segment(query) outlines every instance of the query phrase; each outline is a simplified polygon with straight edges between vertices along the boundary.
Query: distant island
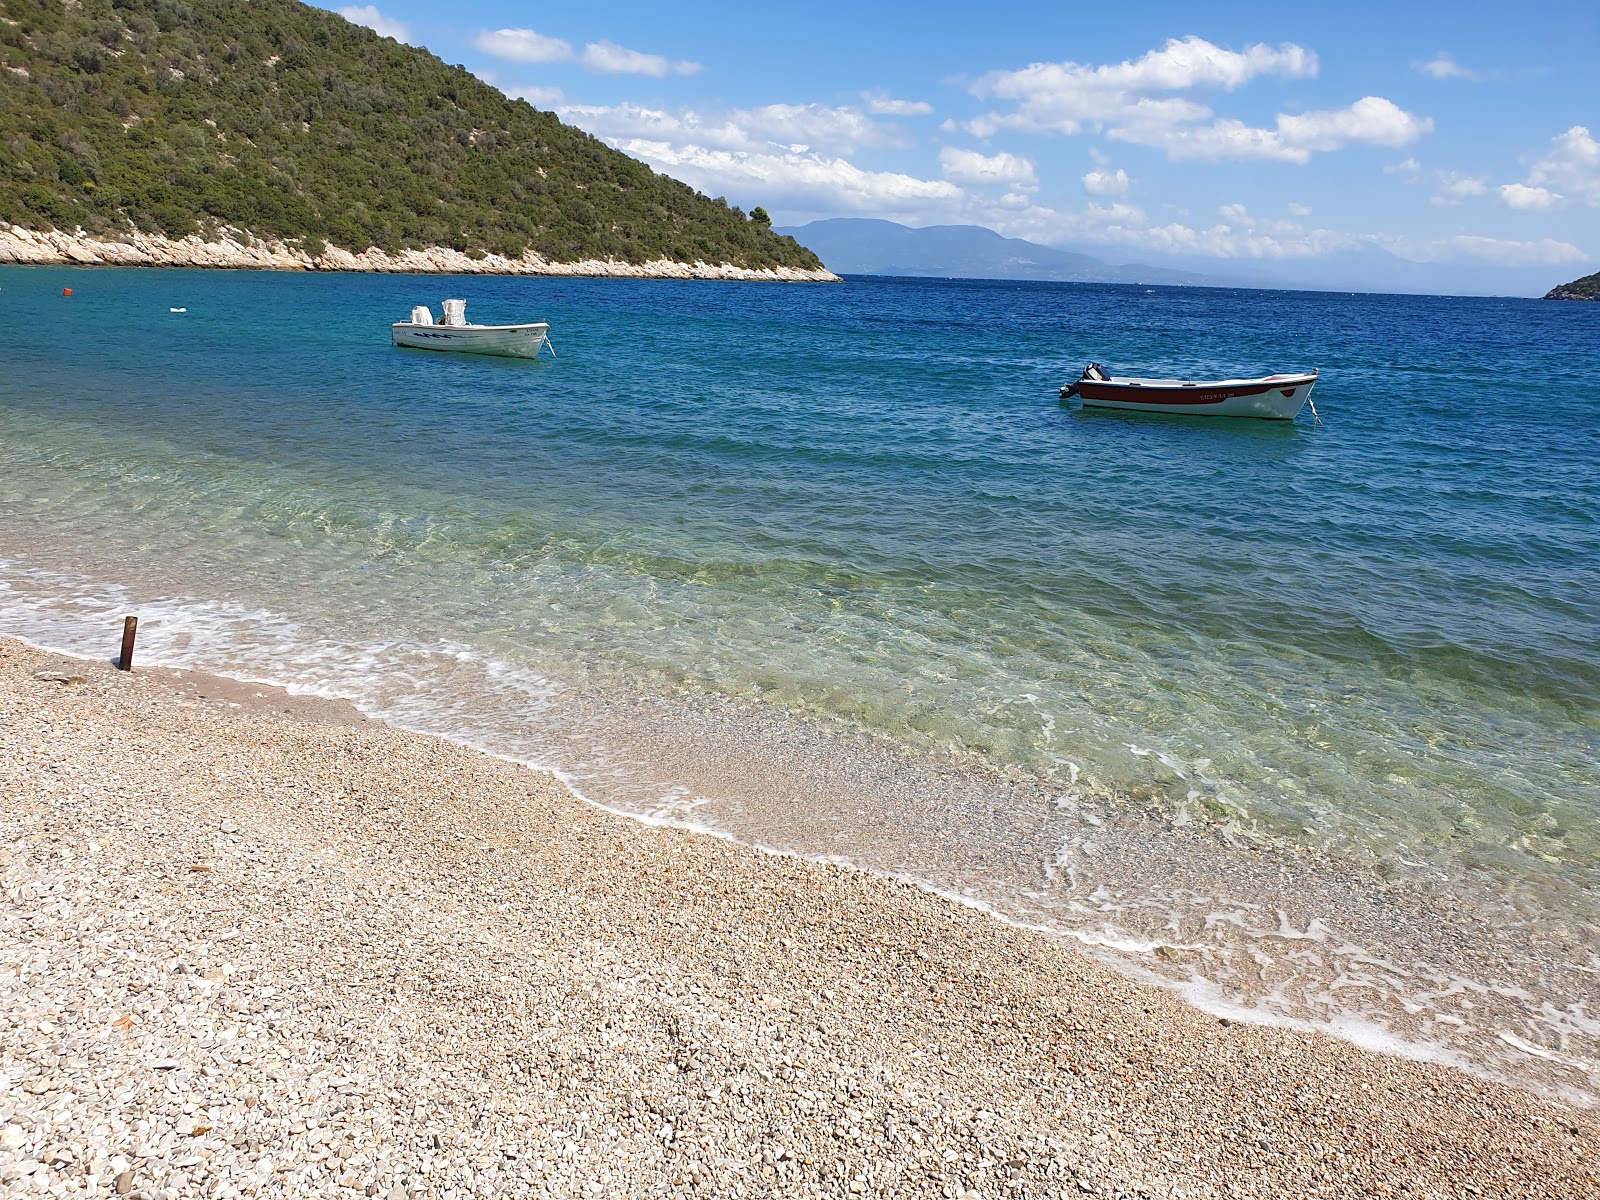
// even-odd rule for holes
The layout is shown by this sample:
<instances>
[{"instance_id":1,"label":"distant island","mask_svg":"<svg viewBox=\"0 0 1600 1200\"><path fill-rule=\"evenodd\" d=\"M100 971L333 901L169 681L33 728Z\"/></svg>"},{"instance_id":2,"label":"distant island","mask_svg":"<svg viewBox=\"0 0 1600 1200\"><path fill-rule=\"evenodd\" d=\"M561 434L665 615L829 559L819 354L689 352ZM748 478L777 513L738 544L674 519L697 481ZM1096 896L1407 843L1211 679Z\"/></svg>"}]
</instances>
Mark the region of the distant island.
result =
<instances>
[{"instance_id":1,"label":"distant island","mask_svg":"<svg viewBox=\"0 0 1600 1200\"><path fill-rule=\"evenodd\" d=\"M1543 298L1551 300L1577 300L1600 301L1600 271L1551 289Z\"/></svg>"},{"instance_id":2,"label":"distant island","mask_svg":"<svg viewBox=\"0 0 1600 1200\"><path fill-rule=\"evenodd\" d=\"M750 214L698 193L434 56L294 0L51 0L6 4L0 30L0 262L61 262L428 271L833 279L811 251L774 231L760 208Z\"/></svg>"},{"instance_id":3,"label":"distant island","mask_svg":"<svg viewBox=\"0 0 1600 1200\"><path fill-rule=\"evenodd\" d=\"M872 275L1211 286L1240 286L1241 280L1135 263L1114 265L1087 254L1051 248L1021 239L1009 238L982 226L938 226L912 228L885 220L838 218L777 230L804 242L836 273Z\"/></svg>"}]
</instances>

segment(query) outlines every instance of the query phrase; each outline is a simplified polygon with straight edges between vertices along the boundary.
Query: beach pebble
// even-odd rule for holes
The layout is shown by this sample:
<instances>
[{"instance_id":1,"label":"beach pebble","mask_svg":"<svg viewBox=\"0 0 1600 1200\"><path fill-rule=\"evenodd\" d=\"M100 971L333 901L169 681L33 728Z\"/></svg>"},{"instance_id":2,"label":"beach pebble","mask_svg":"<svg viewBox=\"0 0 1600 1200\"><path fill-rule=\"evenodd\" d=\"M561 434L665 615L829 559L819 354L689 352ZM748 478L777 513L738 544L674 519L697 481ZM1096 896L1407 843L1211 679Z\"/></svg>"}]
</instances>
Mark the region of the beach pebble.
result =
<instances>
[{"instance_id":1,"label":"beach pebble","mask_svg":"<svg viewBox=\"0 0 1600 1200\"><path fill-rule=\"evenodd\" d=\"M81 691L51 691L48 713L29 679L52 666L39 652L0 640L0 1012L0 1194L91 1194L147 1197L424 1197L577 1196L1006 1198L1086 1195L1277 1200L1285 1196L1463 1195L1466 1179L1486 1195L1593 1200L1599 1127L1592 1114L1440 1067L1389 1058L1301 1032L1219 1022L1050 941L897 881L632 822L584 806L552 780L510 763L383 727L314 720L275 704L198 710L152 674L112 679L86 666Z\"/></svg>"}]
</instances>

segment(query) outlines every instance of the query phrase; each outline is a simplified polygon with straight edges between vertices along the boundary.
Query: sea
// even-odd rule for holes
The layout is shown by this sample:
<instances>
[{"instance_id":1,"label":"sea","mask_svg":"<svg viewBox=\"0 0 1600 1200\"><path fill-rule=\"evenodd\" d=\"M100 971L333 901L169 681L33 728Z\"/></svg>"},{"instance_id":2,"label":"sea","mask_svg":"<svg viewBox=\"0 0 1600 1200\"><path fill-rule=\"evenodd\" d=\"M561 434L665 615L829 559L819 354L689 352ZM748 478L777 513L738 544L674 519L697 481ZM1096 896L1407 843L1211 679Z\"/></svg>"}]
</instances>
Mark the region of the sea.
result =
<instances>
[{"instance_id":1,"label":"sea","mask_svg":"<svg viewBox=\"0 0 1600 1200\"><path fill-rule=\"evenodd\" d=\"M896 876L1062 940L1223 1017L1325 1031L1389 1053L1434 1060L1584 1105L1600 1102L1600 305L1480 298L859 277L831 285L7 267L0 278L0 633L78 656L114 658L125 614L139 616L138 665L191 668L351 702L373 717L556 772L585 800L631 817ZM1057 394L1092 359L1118 374L1213 378L1318 368L1314 408L1284 423L1089 411ZM395 349L387 325L453 295L482 323L548 320L554 355L527 362Z\"/></svg>"}]
</instances>

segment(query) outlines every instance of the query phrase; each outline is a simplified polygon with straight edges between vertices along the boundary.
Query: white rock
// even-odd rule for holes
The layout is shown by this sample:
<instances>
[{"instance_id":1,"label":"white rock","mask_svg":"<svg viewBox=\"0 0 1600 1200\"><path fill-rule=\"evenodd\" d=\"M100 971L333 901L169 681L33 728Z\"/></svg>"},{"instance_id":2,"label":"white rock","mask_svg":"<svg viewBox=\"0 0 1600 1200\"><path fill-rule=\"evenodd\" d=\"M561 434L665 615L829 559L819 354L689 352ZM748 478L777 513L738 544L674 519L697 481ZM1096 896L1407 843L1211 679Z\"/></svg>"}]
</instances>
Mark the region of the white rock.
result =
<instances>
[{"instance_id":1,"label":"white rock","mask_svg":"<svg viewBox=\"0 0 1600 1200\"><path fill-rule=\"evenodd\" d=\"M451 248L404 249L391 254L373 246L359 254L331 245L318 257L279 241L254 241L240 231L224 229L218 241L206 242L195 233L177 241L158 234L133 234L124 241L102 241L80 230L39 232L0 223L0 264L59 264L204 267L210 268L603 277L803 282L838 281L839 277L828 271L782 267L751 269L728 264L684 263L663 259L641 264L595 259L566 263L550 262L531 251L516 259L490 254L478 260Z\"/></svg>"}]
</instances>

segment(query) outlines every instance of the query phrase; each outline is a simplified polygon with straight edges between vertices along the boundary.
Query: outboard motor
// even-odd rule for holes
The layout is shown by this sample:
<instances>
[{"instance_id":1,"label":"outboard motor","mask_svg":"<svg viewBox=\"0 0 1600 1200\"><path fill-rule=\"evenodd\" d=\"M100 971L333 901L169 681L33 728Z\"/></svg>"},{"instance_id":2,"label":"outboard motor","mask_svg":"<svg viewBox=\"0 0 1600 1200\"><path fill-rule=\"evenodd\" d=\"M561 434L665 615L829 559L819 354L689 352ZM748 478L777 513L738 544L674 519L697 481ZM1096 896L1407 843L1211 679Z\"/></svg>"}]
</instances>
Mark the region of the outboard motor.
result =
<instances>
[{"instance_id":1,"label":"outboard motor","mask_svg":"<svg viewBox=\"0 0 1600 1200\"><path fill-rule=\"evenodd\" d=\"M1078 394L1080 384L1085 381L1107 381L1110 377L1105 372L1103 365L1097 362L1091 362L1084 370L1077 381L1063 386L1060 392L1060 399L1064 400L1069 399Z\"/></svg>"}]
</instances>

